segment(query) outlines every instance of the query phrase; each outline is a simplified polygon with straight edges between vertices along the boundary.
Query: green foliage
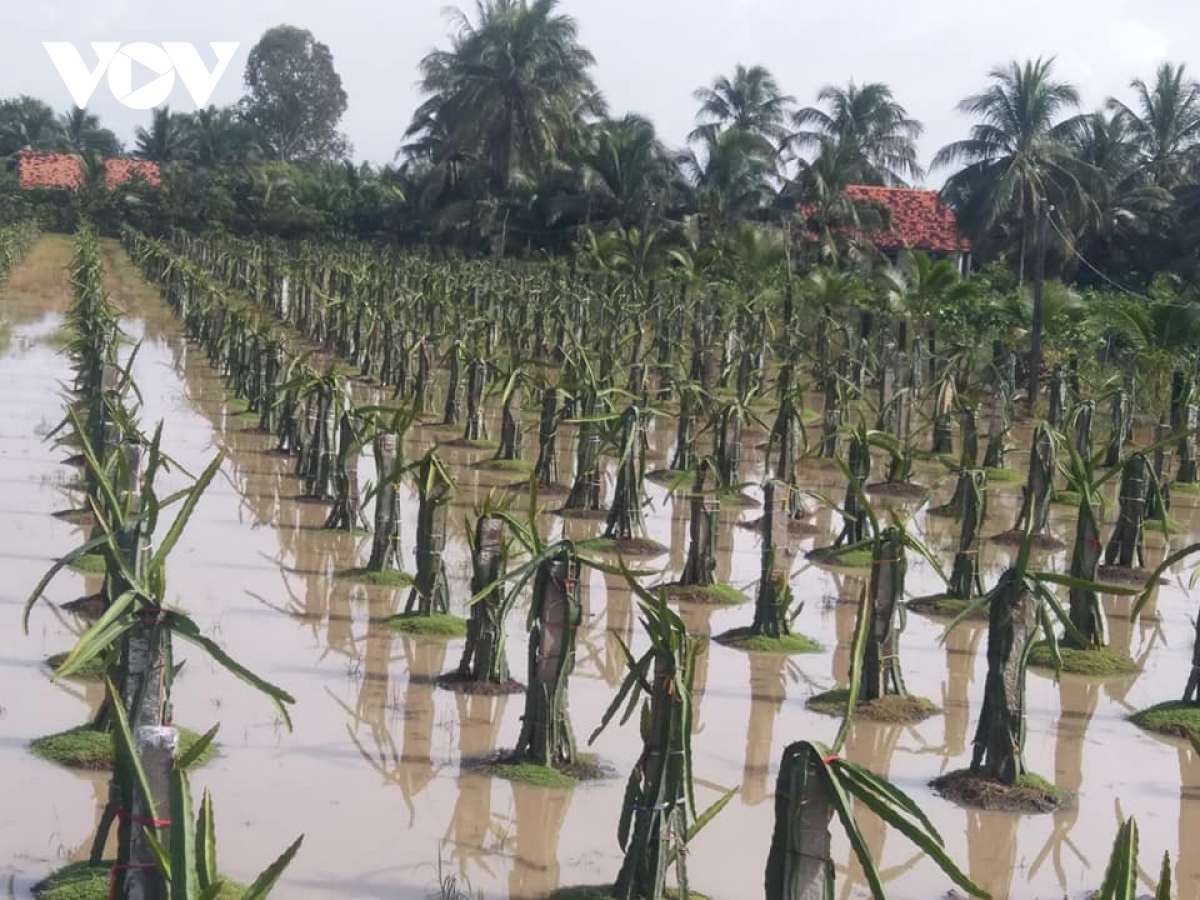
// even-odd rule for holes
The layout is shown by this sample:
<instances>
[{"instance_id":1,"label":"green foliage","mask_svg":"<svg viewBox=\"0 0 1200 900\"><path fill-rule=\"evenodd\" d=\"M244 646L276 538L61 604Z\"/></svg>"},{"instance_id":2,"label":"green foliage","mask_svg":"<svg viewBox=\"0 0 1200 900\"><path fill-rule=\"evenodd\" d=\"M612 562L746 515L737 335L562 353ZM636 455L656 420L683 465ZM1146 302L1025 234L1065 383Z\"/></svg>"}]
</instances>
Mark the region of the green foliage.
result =
<instances>
[{"instance_id":1,"label":"green foliage","mask_svg":"<svg viewBox=\"0 0 1200 900\"><path fill-rule=\"evenodd\" d=\"M92 771L107 771L112 769L115 757L114 736L110 731L101 730L85 725L34 740L30 745L30 752L37 757L68 767ZM185 728L180 728L180 753L187 754L199 741L201 736L195 732ZM193 762L193 766L201 766L212 760L217 754L216 746L208 743Z\"/></svg>"},{"instance_id":2,"label":"green foliage","mask_svg":"<svg viewBox=\"0 0 1200 900\"><path fill-rule=\"evenodd\" d=\"M1130 720L1135 724L1147 730L1171 736L1200 740L1200 704L1177 701L1169 701L1152 706L1130 716Z\"/></svg>"},{"instance_id":3,"label":"green foliage","mask_svg":"<svg viewBox=\"0 0 1200 900\"><path fill-rule=\"evenodd\" d=\"M385 620L383 624L397 632L435 637L454 638L466 637L467 625L466 620L456 616L438 613L427 615L414 613L398 615Z\"/></svg>"}]
</instances>

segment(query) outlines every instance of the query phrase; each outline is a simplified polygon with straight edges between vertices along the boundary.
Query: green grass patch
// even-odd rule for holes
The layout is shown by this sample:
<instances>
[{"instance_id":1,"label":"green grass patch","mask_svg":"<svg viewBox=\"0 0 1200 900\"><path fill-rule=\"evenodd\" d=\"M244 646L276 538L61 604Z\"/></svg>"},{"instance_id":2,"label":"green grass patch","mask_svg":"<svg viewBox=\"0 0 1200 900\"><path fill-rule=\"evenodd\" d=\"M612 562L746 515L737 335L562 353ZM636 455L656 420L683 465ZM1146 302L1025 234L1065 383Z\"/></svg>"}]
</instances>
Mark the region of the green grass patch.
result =
<instances>
[{"instance_id":1,"label":"green grass patch","mask_svg":"<svg viewBox=\"0 0 1200 900\"><path fill-rule=\"evenodd\" d=\"M105 673L105 663L101 656L97 656L87 662L70 677L81 680L101 680ZM55 672L69 656L68 652L63 652L52 655L45 660L45 664Z\"/></svg>"},{"instance_id":2,"label":"green grass patch","mask_svg":"<svg viewBox=\"0 0 1200 900\"><path fill-rule=\"evenodd\" d=\"M94 865L86 861L72 863L55 872L33 887L33 895L41 900L105 900L109 897L111 867L116 863L111 860ZM217 896L217 900L240 900L246 893L248 887L231 880L224 880Z\"/></svg>"},{"instance_id":3,"label":"green grass patch","mask_svg":"<svg viewBox=\"0 0 1200 900\"><path fill-rule=\"evenodd\" d=\"M1078 507L1081 501L1081 495L1078 491L1064 490L1062 491L1056 491L1053 496L1052 503L1074 507Z\"/></svg>"},{"instance_id":4,"label":"green grass patch","mask_svg":"<svg viewBox=\"0 0 1200 900\"><path fill-rule=\"evenodd\" d=\"M579 782L577 778L549 767L526 762L515 763L499 762L480 767L477 771L484 775L544 788L572 788Z\"/></svg>"},{"instance_id":5,"label":"green grass patch","mask_svg":"<svg viewBox=\"0 0 1200 900\"><path fill-rule=\"evenodd\" d=\"M1181 701L1170 701L1155 705L1129 716L1130 721L1146 730L1169 736L1187 738L1191 740L1200 740L1200 704L1185 703Z\"/></svg>"},{"instance_id":6,"label":"green grass patch","mask_svg":"<svg viewBox=\"0 0 1200 900\"><path fill-rule=\"evenodd\" d=\"M1026 475L1013 469L1004 468L988 467L985 470L989 482L1018 483L1023 483L1026 479Z\"/></svg>"},{"instance_id":7,"label":"green grass patch","mask_svg":"<svg viewBox=\"0 0 1200 900\"><path fill-rule=\"evenodd\" d=\"M855 704L855 715L861 719L891 723L916 723L939 713L940 709L926 698L909 695L905 696L889 695L877 700L864 703L860 701ZM849 694L847 688L839 688L812 696L805 704L813 711L828 715L841 716L845 711Z\"/></svg>"},{"instance_id":8,"label":"green grass patch","mask_svg":"<svg viewBox=\"0 0 1200 900\"><path fill-rule=\"evenodd\" d=\"M70 564L68 567L77 572L88 574L101 574L105 572L107 564L106 557L102 554L88 554L79 558Z\"/></svg>"},{"instance_id":9,"label":"green grass patch","mask_svg":"<svg viewBox=\"0 0 1200 900\"><path fill-rule=\"evenodd\" d=\"M473 439L457 438L438 442L439 446L443 446L451 448L461 448L479 450L497 450L499 447L499 442L485 439Z\"/></svg>"},{"instance_id":10,"label":"green grass patch","mask_svg":"<svg viewBox=\"0 0 1200 900\"><path fill-rule=\"evenodd\" d=\"M114 738L111 733L97 730L85 725L34 740L30 745L30 752L37 757L66 767L95 771L107 771L112 769L115 753ZM200 735L190 729L180 728L180 753L184 754L199 740ZM196 761L194 767L202 766L216 757L217 749L215 742L208 746Z\"/></svg>"},{"instance_id":11,"label":"green grass patch","mask_svg":"<svg viewBox=\"0 0 1200 900\"><path fill-rule=\"evenodd\" d=\"M821 548L811 551L807 557L818 564L833 566L857 568L869 568L873 562L873 553L871 549L866 547L854 547L843 550L838 548Z\"/></svg>"},{"instance_id":12,"label":"green grass patch","mask_svg":"<svg viewBox=\"0 0 1200 900\"><path fill-rule=\"evenodd\" d=\"M385 624L394 631L411 634L450 638L466 637L467 632L467 620L447 614L422 615L418 614L401 614L385 620Z\"/></svg>"},{"instance_id":13,"label":"green grass patch","mask_svg":"<svg viewBox=\"0 0 1200 900\"><path fill-rule=\"evenodd\" d=\"M955 618L963 613L970 605L968 601L943 594L914 598L906 604L908 611L933 617ZM987 620L988 612L986 607L971 618L975 620Z\"/></svg>"},{"instance_id":14,"label":"green grass patch","mask_svg":"<svg viewBox=\"0 0 1200 900\"><path fill-rule=\"evenodd\" d=\"M474 462L471 467L478 470L507 472L521 474L528 474L533 471L534 463L528 460L520 459L488 459Z\"/></svg>"},{"instance_id":15,"label":"green grass patch","mask_svg":"<svg viewBox=\"0 0 1200 900\"><path fill-rule=\"evenodd\" d=\"M646 473L645 478L653 482L664 485L671 490L677 490L694 483L695 473L689 470L667 469L659 469Z\"/></svg>"},{"instance_id":16,"label":"green grass patch","mask_svg":"<svg viewBox=\"0 0 1200 900\"><path fill-rule=\"evenodd\" d=\"M346 578L368 584L391 587L407 587L413 583L413 576L408 573L398 570L384 570L378 571L361 568L353 568L338 572L337 577Z\"/></svg>"},{"instance_id":17,"label":"green grass patch","mask_svg":"<svg viewBox=\"0 0 1200 900\"><path fill-rule=\"evenodd\" d=\"M998 811L1033 813L1044 813L1053 811L1072 801L1072 794L1059 788L1040 776L1030 772L1019 776L1015 784L1008 785L981 777L966 769L951 772L932 781L931 785L937 793L963 806Z\"/></svg>"},{"instance_id":18,"label":"green grass patch","mask_svg":"<svg viewBox=\"0 0 1200 900\"><path fill-rule=\"evenodd\" d=\"M613 887L609 885L580 885L562 887L544 896L543 900L613 900ZM665 900L678 900L680 895L676 888L665 888L664 893ZM708 896L689 889L689 897L695 900L709 900Z\"/></svg>"},{"instance_id":19,"label":"green grass patch","mask_svg":"<svg viewBox=\"0 0 1200 900\"><path fill-rule=\"evenodd\" d=\"M722 584L716 584L704 586L686 586L674 584L663 586L669 600L677 602L691 603L699 605L739 605L749 602L749 597L743 592L731 586Z\"/></svg>"},{"instance_id":20,"label":"green grass patch","mask_svg":"<svg viewBox=\"0 0 1200 900\"><path fill-rule=\"evenodd\" d=\"M803 634L786 635L776 638L750 634L748 629L735 629L713 638L723 645L743 651L794 655L799 654L821 652L823 648L819 642Z\"/></svg>"},{"instance_id":21,"label":"green grass patch","mask_svg":"<svg viewBox=\"0 0 1200 900\"><path fill-rule=\"evenodd\" d=\"M1191 482L1187 483L1181 482L1173 482L1170 487L1170 491L1191 494L1200 494L1200 482Z\"/></svg>"},{"instance_id":22,"label":"green grass patch","mask_svg":"<svg viewBox=\"0 0 1200 900\"><path fill-rule=\"evenodd\" d=\"M1077 648L1060 642L1059 650L1062 661L1062 671L1075 674L1101 677L1134 674L1140 671L1140 667L1125 653L1110 647L1088 648ZM1053 669L1054 665L1049 643L1041 641L1030 648L1028 659L1029 666L1040 668Z\"/></svg>"}]
</instances>

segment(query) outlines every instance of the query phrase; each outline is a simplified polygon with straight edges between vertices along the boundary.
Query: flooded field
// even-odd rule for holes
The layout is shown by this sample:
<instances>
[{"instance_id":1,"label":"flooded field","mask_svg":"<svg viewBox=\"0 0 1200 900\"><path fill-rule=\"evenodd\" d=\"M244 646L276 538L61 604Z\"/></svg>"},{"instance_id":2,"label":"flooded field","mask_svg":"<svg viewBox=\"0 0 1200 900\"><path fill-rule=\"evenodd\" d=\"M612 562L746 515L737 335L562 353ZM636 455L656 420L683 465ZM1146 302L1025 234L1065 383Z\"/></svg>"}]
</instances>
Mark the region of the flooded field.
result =
<instances>
[{"instance_id":1,"label":"flooded field","mask_svg":"<svg viewBox=\"0 0 1200 900\"><path fill-rule=\"evenodd\" d=\"M463 642L400 636L379 623L403 606L408 591L357 584L336 573L364 564L370 538L321 530L327 507L304 500L290 460L229 403L222 383L114 244L105 246L110 291L126 312L123 328L142 345L134 367L146 428L163 419L165 450L189 471L200 471L219 449L228 455L170 563L168 595L225 648L297 697L290 734L268 702L193 652L173 691L178 723L202 731L220 721L220 756L193 777L214 793L223 872L250 879L301 832L307 840L276 895L285 898L426 898L447 874L490 897L535 898L561 885L610 881L621 863L617 827L626 776L641 749L635 725L606 730L591 749L618 777L569 789L541 789L462 771L461 762L516 743L523 697L464 696L434 688L432 677L457 666ZM1128 619L1129 599L1105 596L1110 643L1144 664L1140 675L1100 680L1029 673L1027 762L1032 770L1079 795L1075 808L1043 816L966 811L932 794L929 779L967 764L986 669L984 625L967 623L940 642L945 623L909 614L900 643L907 688L941 706L944 713L915 726L855 723L844 755L885 775L919 801L944 836L950 856L996 898L1078 898L1097 888L1120 818L1135 815L1141 828L1143 865L1170 852L1178 898L1200 900L1200 759L1185 742L1150 736L1125 720L1128 713L1180 695L1190 667L1196 610L1181 569L1135 626ZM68 649L83 626L56 606L97 590L85 575L65 575L53 583L27 637L20 631L20 606L45 569L85 535L51 514L75 504L67 485L79 476L44 439L61 418L69 364L53 343L69 295L67 239L45 237L0 289L0 311L14 334L0 361L0 699L0 880L10 897L27 898L34 883L65 862L86 857L107 789L107 777L62 769L27 754L30 739L84 722L100 700L100 687L51 680L45 656ZM805 604L795 628L821 641L824 652L794 657L747 653L712 644L700 660L693 745L701 808L732 787L737 797L689 848L691 884L717 900L759 897L773 822L772 798L780 751L796 739L832 741L839 721L806 710L805 699L844 680L864 570L832 571L807 564L803 553L837 533L841 519L828 510L818 515L819 535L794 541L792 589ZM634 602L621 577L589 574L570 705L576 736L585 742L625 674L618 637L640 645ZM446 556L458 612L470 595L466 532L474 505L514 476L471 469L481 453L448 448L444 455L457 482ZM951 883L912 846L861 809L860 820L894 898L943 897ZM734 523L762 515L755 507L722 512L717 580L752 590L760 569L759 537ZM638 563L678 574L687 545L687 503L648 481L647 529L670 552ZM749 607L684 609L690 629L704 636L749 623ZM1000 483L991 486L986 535L1013 527L1020 488ZM913 529L948 562L958 535L953 521L918 514ZM846 842L834 829L840 898L869 895ZM1171 537L1175 547L1200 538L1195 495L1178 494L1171 512L1187 533ZM523 680L525 608L519 605L510 622L508 653L515 676ZM938 487L934 503L946 502L954 485L943 466L919 462L915 480ZM666 418L651 425L651 469L669 456L676 431ZM600 533L601 523L545 516L544 529L577 538ZM913 559L907 586L910 595L935 593L941 585L925 563ZM762 432L746 433L744 476L763 480ZM988 544L982 566L985 584L992 584L1016 551ZM839 497L844 481L835 470L811 469L801 484ZM409 433L408 456L457 432L424 426ZM1055 506L1053 533L1070 544L1075 511ZM406 495L401 539L412 544L416 501ZM569 470L574 430L560 428L564 470ZM1046 555L1043 566L1064 571L1066 550ZM1161 559L1163 539L1150 534L1150 557ZM1029 431L1017 428L1013 446L1028 446ZM359 477L373 478L370 456L363 456ZM1013 452L1008 465L1022 468L1027 455Z\"/></svg>"}]
</instances>

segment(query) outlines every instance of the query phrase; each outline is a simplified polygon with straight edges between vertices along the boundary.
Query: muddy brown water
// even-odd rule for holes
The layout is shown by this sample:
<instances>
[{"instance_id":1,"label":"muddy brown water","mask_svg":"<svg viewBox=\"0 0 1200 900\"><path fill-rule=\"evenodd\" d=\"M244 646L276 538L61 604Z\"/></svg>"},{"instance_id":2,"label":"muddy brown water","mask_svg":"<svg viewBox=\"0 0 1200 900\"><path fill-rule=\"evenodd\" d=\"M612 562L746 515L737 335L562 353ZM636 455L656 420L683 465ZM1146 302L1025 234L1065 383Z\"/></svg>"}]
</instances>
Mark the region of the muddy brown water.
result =
<instances>
[{"instance_id":1,"label":"muddy brown water","mask_svg":"<svg viewBox=\"0 0 1200 900\"><path fill-rule=\"evenodd\" d=\"M461 761L514 743L523 697L464 697L430 687L431 677L456 665L463 645L397 636L377 624L404 603L405 592L353 584L334 574L365 561L370 539L321 531L325 507L302 501L290 460L271 454L271 440L228 409L222 385L161 303L109 245L110 287L127 312L125 330L143 342L134 373L144 395L143 423L165 420L165 448L184 468L198 472L219 448L228 456L170 563L169 598L187 609L229 652L296 695L295 730L289 733L268 702L193 652L174 692L178 721L201 731L220 721L221 755L194 777L194 791L209 787L215 800L222 871L249 880L300 832L307 840L276 895L287 898L423 898L434 891L440 876L454 875L489 897L533 898L559 885L611 880L621 862L616 833L625 778L639 751L635 727L609 729L592 748L620 777L570 790L540 790L461 772ZM931 794L928 779L967 764L983 680L986 630L970 623L939 643L943 623L909 615L900 646L908 689L938 702L946 712L913 727L857 722L845 753L887 776L920 801L944 836L951 856L997 898L1057 898L1097 888L1120 816L1136 815L1141 828L1143 869L1155 873L1164 850L1171 853L1178 897L1200 899L1200 853L1180 853L1200 831L1200 761L1184 743L1147 735L1124 720L1129 712L1179 695L1189 666L1194 608L1183 571L1162 589L1148 616L1134 626L1121 614L1128 601L1106 597L1111 642L1145 663L1140 675L1099 682L1029 674L1027 761L1034 770L1079 793L1077 809L1041 816L965 811ZM106 786L106 778L59 769L26 753L29 739L81 723L96 706L98 688L51 680L41 660L69 647L82 625L55 606L95 589L95 582L69 572L53 582L25 637L18 621L25 595L53 560L81 539L79 528L51 516L77 499L64 485L76 475L42 437L60 420L67 362L49 343L66 297L67 241L47 237L0 291L0 311L14 326L14 339L0 360L0 719L0 884L21 899L46 872L87 853ZM738 796L689 849L692 883L719 900L760 896L778 756L795 739L833 740L838 721L805 710L806 696L834 686L846 670L861 572L805 567L801 552L837 533L837 516L822 512L818 537L795 541L793 589L806 602L796 627L823 642L824 652L790 659L711 646L697 674L696 770L702 807L732 787ZM631 593L616 577L591 574L570 702L577 737L585 743L623 675L618 636L641 645ZM860 821L894 898L942 896L951 884L911 845L860 809ZM446 453L459 483L447 553L452 588L460 605L468 593L465 523L475 501L513 477L472 470L477 451ZM761 512L732 509L723 514L717 574L735 586L752 588L759 567L758 536L732 526ZM652 564L678 573L686 552L686 505L649 482L648 535L671 549ZM689 626L702 635L749 623L750 609L684 609ZM847 843L834 828L840 899L868 894ZM1011 528L1020 490L1001 484L993 487L986 534ZM957 531L953 523L918 514L914 527L948 562ZM510 622L509 663L521 678L526 648L519 606ZM1193 533L1172 538L1176 547L1197 537L1196 500L1179 494L1172 513ZM601 523L546 517L546 529L579 537L599 533ZM907 590L915 596L938 589L927 564L912 561ZM922 463L917 474L944 501L954 486L938 466ZM804 486L840 497L839 476L814 468ZM987 580L994 580L1014 551L989 545L983 562ZM664 420L650 434L655 457L669 455L674 429ZM745 471L752 480L762 476L761 436L747 443ZM1055 507L1054 533L1069 543L1074 513ZM428 426L409 437L409 454L448 432ZM403 539L412 542L416 505L411 493L404 504ZM561 461L564 480L573 466L570 429L563 428ZM1064 551L1044 555L1045 565L1064 570ZM1161 556L1162 539L1151 536L1152 557Z\"/></svg>"}]
</instances>

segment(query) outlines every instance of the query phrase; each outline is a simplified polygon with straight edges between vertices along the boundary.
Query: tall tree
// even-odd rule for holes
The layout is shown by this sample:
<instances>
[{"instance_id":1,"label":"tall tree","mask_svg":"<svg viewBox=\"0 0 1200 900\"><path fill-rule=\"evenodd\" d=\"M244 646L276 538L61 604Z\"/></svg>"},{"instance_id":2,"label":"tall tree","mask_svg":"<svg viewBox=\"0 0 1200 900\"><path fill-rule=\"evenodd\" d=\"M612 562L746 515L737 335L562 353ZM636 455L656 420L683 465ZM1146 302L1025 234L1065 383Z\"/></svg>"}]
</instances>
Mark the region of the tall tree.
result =
<instances>
[{"instance_id":1,"label":"tall tree","mask_svg":"<svg viewBox=\"0 0 1200 900\"><path fill-rule=\"evenodd\" d=\"M267 31L249 54L245 75L247 93L242 102L243 114L258 128L264 149L272 158L287 162L336 160L344 157L348 149L344 136L338 132L337 127L347 107L347 98L328 46L316 40L310 31L282 24Z\"/></svg>"},{"instance_id":2,"label":"tall tree","mask_svg":"<svg viewBox=\"0 0 1200 900\"><path fill-rule=\"evenodd\" d=\"M605 120L594 127L581 160L593 177L593 193L601 214L615 219L625 227L644 227L647 218L655 210L662 212L679 174L677 166L658 137L653 123L643 117L631 114L615 120Z\"/></svg>"},{"instance_id":3,"label":"tall tree","mask_svg":"<svg viewBox=\"0 0 1200 900\"><path fill-rule=\"evenodd\" d=\"M63 138L62 125L49 105L33 97L23 95L14 99L0 101L0 156L6 156L21 150L36 150L45 151L59 149Z\"/></svg>"},{"instance_id":4,"label":"tall tree","mask_svg":"<svg viewBox=\"0 0 1200 900\"><path fill-rule=\"evenodd\" d=\"M923 124L909 116L905 108L895 100L891 90L886 84L875 82L860 86L851 81L846 87L827 85L817 95L818 104L825 104L827 108L812 106L797 111L791 119L796 131L788 137L788 144L802 150L821 149L829 138L835 140L843 150L856 158L855 183L905 186L908 179L919 180L924 174L918 160L916 142L923 132Z\"/></svg>"},{"instance_id":5,"label":"tall tree","mask_svg":"<svg viewBox=\"0 0 1200 900\"><path fill-rule=\"evenodd\" d=\"M698 89L693 96L701 104L697 119L700 123L688 138L693 141L707 141L715 133L728 128L736 129L760 139L769 153L773 155L787 135L786 123L790 106L795 102L793 97L783 94L774 76L765 67L757 65L750 67L738 64L732 78L725 76L718 77L711 86Z\"/></svg>"},{"instance_id":6,"label":"tall tree","mask_svg":"<svg viewBox=\"0 0 1200 900\"><path fill-rule=\"evenodd\" d=\"M174 162L187 154L189 134L187 130L186 119L178 114L172 114L169 107L164 106L153 111L150 129L138 127L135 132L135 147L134 154L137 158L162 163Z\"/></svg>"},{"instance_id":7,"label":"tall tree","mask_svg":"<svg viewBox=\"0 0 1200 900\"><path fill-rule=\"evenodd\" d=\"M1152 86L1139 78L1130 82L1136 98L1136 110L1115 98L1110 98L1106 105L1126 126L1146 165L1156 182L1166 188L1177 186L1185 174L1189 155L1200 141L1200 83L1188 77L1183 64L1163 63L1158 69Z\"/></svg>"},{"instance_id":8,"label":"tall tree","mask_svg":"<svg viewBox=\"0 0 1200 900\"><path fill-rule=\"evenodd\" d=\"M708 131L699 138L700 149L692 148L681 154L679 161L683 171L695 185L697 205L709 231L724 229L737 221L751 216L761 209L773 192L770 181L775 172L774 163L761 152L762 137L735 127L720 132Z\"/></svg>"},{"instance_id":9,"label":"tall tree","mask_svg":"<svg viewBox=\"0 0 1200 900\"><path fill-rule=\"evenodd\" d=\"M237 108L231 107L220 108L211 106L184 117L181 122L185 133L184 143L190 159L201 166L212 167L245 162L257 157L261 153L256 127L244 118Z\"/></svg>"},{"instance_id":10,"label":"tall tree","mask_svg":"<svg viewBox=\"0 0 1200 900\"><path fill-rule=\"evenodd\" d=\"M104 156L118 156L122 151L121 144L114 133L101 125L99 118L83 109L75 107L60 116L60 126L62 134L61 149L78 155L93 154Z\"/></svg>"},{"instance_id":11,"label":"tall tree","mask_svg":"<svg viewBox=\"0 0 1200 900\"><path fill-rule=\"evenodd\" d=\"M424 150L438 164L447 157L463 158L476 157L488 161L490 186L495 193L505 193L519 171L534 168L539 162L563 156L578 140L586 118L604 115L604 104L589 72L595 59L579 42L577 21L558 12L559 0L481 0L476 6L474 20L460 9L448 13L454 30L449 50L434 50L421 61L421 88L429 98L419 107L406 136L425 143ZM437 137L439 146L427 143Z\"/></svg>"}]
</instances>

